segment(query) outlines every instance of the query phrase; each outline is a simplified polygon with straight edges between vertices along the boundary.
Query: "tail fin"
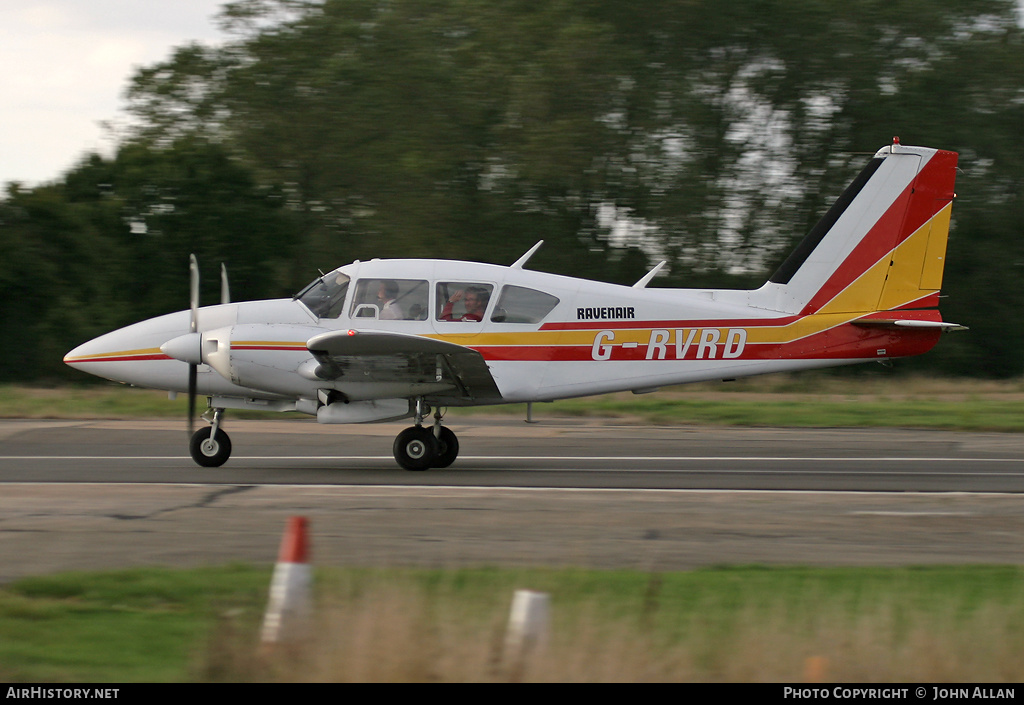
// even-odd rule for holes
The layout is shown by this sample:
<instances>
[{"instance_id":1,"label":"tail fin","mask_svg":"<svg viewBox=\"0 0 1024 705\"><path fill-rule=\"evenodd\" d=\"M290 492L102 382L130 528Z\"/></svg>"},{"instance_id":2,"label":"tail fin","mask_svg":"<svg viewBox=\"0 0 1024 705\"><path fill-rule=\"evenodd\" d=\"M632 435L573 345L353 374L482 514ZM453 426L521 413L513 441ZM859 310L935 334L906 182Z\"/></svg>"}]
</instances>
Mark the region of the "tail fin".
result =
<instances>
[{"instance_id":1,"label":"tail fin","mask_svg":"<svg viewBox=\"0 0 1024 705\"><path fill-rule=\"evenodd\" d=\"M751 294L753 305L793 314L808 315L818 313L866 314L899 309L933 308L937 306L943 271L958 154L924 147L905 147L896 142L877 152L871 161L765 285Z\"/></svg>"}]
</instances>

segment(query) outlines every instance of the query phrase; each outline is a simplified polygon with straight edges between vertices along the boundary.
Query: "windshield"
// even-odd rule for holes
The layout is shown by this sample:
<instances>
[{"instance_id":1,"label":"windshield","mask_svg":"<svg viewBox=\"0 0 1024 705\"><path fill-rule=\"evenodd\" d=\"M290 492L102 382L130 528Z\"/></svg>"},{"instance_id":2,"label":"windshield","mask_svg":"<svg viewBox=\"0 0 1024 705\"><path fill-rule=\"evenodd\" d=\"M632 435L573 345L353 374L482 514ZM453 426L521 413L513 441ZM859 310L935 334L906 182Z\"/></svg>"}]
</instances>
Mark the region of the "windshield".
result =
<instances>
[{"instance_id":1,"label":"windshield","mask_svg":"<svg viewBox=\"0 0 1024 705\"><path fill-rule=\"evenodd\" d=\"M320 318L337 318L344 309L344 304L350 281L348 276L340 272L332 272L317 279L294 297L305 305L312 313Z\"/></svg>"}]
</instances>

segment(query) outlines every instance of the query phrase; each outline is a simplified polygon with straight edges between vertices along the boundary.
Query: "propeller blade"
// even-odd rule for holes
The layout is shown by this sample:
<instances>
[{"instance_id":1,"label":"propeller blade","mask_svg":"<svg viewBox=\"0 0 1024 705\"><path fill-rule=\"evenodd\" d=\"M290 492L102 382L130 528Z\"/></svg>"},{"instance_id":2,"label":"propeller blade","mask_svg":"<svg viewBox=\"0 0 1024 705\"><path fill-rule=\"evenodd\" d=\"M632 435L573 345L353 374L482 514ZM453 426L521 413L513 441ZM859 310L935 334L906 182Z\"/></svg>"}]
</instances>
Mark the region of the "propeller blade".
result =
<instances>
[{"instance_id":1,"label":"propeller blade","mask_svg":"<svg viewBox=\"0 0 1024 705\"><path fill-rule=\"evenodd\" d=\"M194 430L194 423L196 407L197 387L197 370L198 366L194 364L189 364L188 391L188 430L190 438Z\"/></svg>"},{"instance_id":2,"label":"propeller blade","mask_svg":"<svg viewBox=\"0 0 1024 705\"><path fill-rule=\"evenodd\" d=\"M191 332L197 332L198 324L199 292L199 269L197 260L194 254L190 254L190 305L191 315L190 328Z\"/></svg>"},{"instance_id":3,"label":"propeller blade","mask_svg":"<svg viewBox=\"0 0 1024 705\"><path fill-rule=\"evenodd\" d=\"M198 328L199 288L199 268L195 254L190 254L190 328L191 333L196 333ZM190 437L194 429L194 424L197 390L197 377L198 365L189 363L188 390L188 430Z\"/></svg>"},{"instance_id":4,"label":"propeller blade","mask_svg":"<svg viewBox=\"0 0 1024 705\"><path fill-rule=\"evenodd\" d=\"M226 304L230 303L230 293L227 270L223 262L221 265L221 303Z\"/></svg>"}]
</instances>

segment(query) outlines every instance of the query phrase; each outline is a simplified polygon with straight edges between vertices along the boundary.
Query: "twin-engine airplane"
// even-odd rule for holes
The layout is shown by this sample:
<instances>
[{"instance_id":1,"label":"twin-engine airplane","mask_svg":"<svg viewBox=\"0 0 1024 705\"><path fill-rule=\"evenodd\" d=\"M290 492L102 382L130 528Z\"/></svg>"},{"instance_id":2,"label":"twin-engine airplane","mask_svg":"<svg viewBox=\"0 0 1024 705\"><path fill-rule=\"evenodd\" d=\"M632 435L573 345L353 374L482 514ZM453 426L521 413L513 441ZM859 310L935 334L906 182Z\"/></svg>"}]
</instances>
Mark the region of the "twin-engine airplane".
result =
<instances>
[{"instance_id":1,"label":"twin-engine airplane","mask_svg":"<svg viewBox=\"0 0 1024 705\"><path fill-rule=\"evenodd\" d=\"M229 458L232 444L222 427L225 409L296 411L315 416L320 423L361 423L414 418L414 424L397 435L392 449L397 462L409 471L448 467L460 452L456 435L441 423L445 407L545 401L627 390L645 392L666 385L826 367L916 355L932 349L942 332L963 327L942 321L938 308L958 154L928 148L902 146L896 141L880 150L772 277L757 290L647 289L662 262L631 288L528 270L524 267L541 242L510 266L443 260L378 260L351 263L318 278L292 298L198 307L198 271L192 259L192 308L130 325L85 343L66 355L65 363L92 374L133 385L190 394L190 429L197 394L208 395L210 427L194 432L190 455L202 466L219 466Z\"/></svg>"}]
</instances>

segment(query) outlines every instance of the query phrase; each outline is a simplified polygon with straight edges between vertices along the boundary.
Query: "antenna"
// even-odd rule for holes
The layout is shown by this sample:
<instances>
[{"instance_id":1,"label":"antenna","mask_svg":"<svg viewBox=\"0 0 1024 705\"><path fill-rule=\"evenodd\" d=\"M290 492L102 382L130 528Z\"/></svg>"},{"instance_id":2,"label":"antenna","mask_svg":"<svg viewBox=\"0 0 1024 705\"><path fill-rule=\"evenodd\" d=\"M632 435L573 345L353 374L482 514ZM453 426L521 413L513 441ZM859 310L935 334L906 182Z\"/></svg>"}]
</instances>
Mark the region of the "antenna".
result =
<instances>
[{"instance_id":1,"label":"antenna","mask_svg":"<svg viewBox=\"0 0 1024 705\"><path fill-rule=\"evenodd\" d=\"M525 264L540 247L544 242L544 240L540 240L514 263L511 266L511 268L522 269Z\"/></svg>"},{"instance_id":2,"label":"antenna","mask_svg":"<svg viewBox=\"0 0 1024 705\"><path fill-rule=\"evenodd\" d=\"M668 262L664 260L660 262L638 281L634 284L632 288L646 288L647 284L657 275L666 264Z\"/></svg>"}]
</instances>

